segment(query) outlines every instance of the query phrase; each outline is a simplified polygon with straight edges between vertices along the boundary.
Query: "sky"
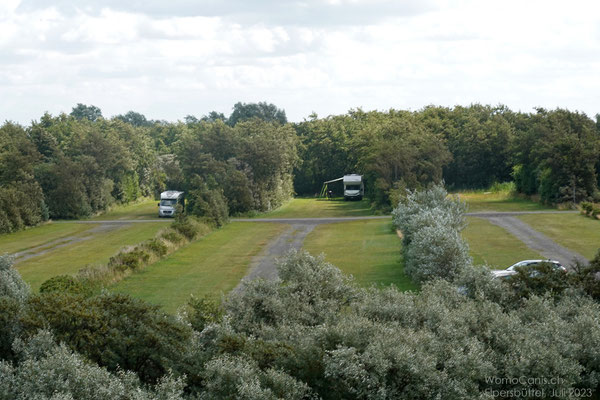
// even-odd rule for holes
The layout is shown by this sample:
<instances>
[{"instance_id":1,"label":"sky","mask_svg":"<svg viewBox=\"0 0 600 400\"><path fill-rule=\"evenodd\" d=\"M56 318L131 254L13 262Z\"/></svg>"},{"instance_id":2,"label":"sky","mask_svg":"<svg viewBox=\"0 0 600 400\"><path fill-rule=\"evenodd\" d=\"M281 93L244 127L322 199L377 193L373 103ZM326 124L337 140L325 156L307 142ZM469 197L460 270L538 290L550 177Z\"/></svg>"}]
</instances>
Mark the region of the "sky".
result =
<instances>
[{"instance_id":1,"label":"sky","mask_svg":"<svg viewBox=\"0 0 600 400\"><path fill-rule=\"evenodd\" d=\"M78 103L98 106L106 118L133 110L151 119L178 121L189 115L200 117L214 110L229 115L235 103L266 101L284 109L290 121L302 121L314 112L321 117L345 113L351 109L376 110L401 109L418 110L427 105L503 104L513 109L531 113L536 106L551 109L558 107L584 112L591 117L600 112L600 1L509 0L310 0L296 1L274 0L0 0L0 121L12 121L27 125L47 112L52 114L67 113Z\"/></svg>"}]
</instances>

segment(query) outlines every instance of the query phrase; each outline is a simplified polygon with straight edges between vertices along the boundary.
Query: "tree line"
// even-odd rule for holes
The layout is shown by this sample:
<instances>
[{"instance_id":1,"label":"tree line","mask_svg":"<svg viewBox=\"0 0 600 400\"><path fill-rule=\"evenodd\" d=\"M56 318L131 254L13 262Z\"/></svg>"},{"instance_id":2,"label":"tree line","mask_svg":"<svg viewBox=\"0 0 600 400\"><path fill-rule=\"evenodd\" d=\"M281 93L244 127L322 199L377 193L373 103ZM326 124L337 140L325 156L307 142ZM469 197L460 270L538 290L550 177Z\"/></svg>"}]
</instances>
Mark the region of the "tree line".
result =
<instances>
[{"instance_id":1,"label":"tree line","mask_svg":"<svg viewBox=\"0 0 600 400\"><path fill-rule=\"evenodd\" d=\"M296 136L292 126L286 123L285 112L265 103L249 104L237 103L230 118L215 118L214 112L200 119L187 118L188 122L149 121L142 115L132 111L107 120L98 107L78 104L69 115L52 116L46 113L27 128L7 121L0 129L0 232L10 232L51 219L69 219L86 217L106 210L115 203L125 204L146 196L157 196L162 190L173 189L185 190L188 195L188 212L204 218L211 223L221 226L231 213L268 210L278 206L293 194L292 171L297 160ZM257 113L261 118L250 118L251 113Z\"/></svg>"},{"instance_id":2,"label":"tree line","mask_svg":"<svg viewBox=\"0 0 600 400\"><path fill-rule=\"evenodd\" d=\"M552 110L538 109L533 113L514 112L504 106L487 106L476 104L467 107L457 106L452 108L429 106L415 112L391 110L386 112L353 110L346 114L319 118L315 114L295 126L301 143L299 148L302 164L295 171L295 188L298 193L309 195L318 192L323 182L352 171L366 175L366 192L377 207L390 209L396 206L401 193L406 189L421 188L443 179L450 189L475 189L486 188L496 182L514 181L518 192L527 195L537 195L545 203L579 202L587 200L599 200L598 186L600 179L600 114L593 120L582 113L560 109Z\"/></svg>"},{"instance_id":3,"label":"tree line","mask_svg":"<svg viewBox=\"0 0 600 400\"><path fill-rule=\"evenodd\" d=\"M127 203L144 196L156 195L166 189L179 189L188 192L189 212L217 225L223 224L229 215L268 210L278 206L294 193L312 196L319 192L324 181L350 173L365 175L367 195L375 208L389 211L396 206L406 189L422 188L442 180L452 189L488 187L495 182L514 181L517 191L525 195L535 195L547 203L598 201L600 173L600 115L595 121L584 114L561 109L551 110L538 109L532 113L515 112L503 106L427 107L417 111L390 110L385 112L352 110L346 114L319 118L315 113L301 123L288 123L284 109L264 103L236 103L229 117L215 110L199 118L190 115L175 123L151 120L134 111L105 120L99 107L78 104L70 114L44 115L27 128L7 121L0 129L0 232L10 232L52 218L78 218L104 211L114 203Z\"/></svg>"}]
</instances>

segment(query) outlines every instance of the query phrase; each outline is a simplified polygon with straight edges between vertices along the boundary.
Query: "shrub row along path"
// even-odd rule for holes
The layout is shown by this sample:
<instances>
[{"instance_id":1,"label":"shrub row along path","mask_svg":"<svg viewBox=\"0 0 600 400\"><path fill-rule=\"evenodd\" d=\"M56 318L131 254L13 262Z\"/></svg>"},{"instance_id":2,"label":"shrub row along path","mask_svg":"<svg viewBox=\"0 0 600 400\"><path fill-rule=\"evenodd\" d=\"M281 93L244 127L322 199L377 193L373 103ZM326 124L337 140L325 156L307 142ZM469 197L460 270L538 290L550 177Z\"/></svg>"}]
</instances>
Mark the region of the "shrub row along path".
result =
<instances>
[{"instance_id":1,"label":"shrub row along path","mask_svg":"<svg viewBox=\"0 0 600 400\"><path fill-rule=\"evenodd\" d=\"M302 246L304 239L317 225L361 220L378 219L389 219L391 216L358 216L353 217L303 218L238 218L231 221L244 222L267 222L288 224L292 226L267 245L263 252L254 258L250 266L249 271L244 280L259 278L268 279L276 279L277 275L276 266L276 259L292 249L299 250ZM519 211L517 212L480 212L466 213L467 216L483 218L505 229L523 242L530 248L550 259L555 259L565 265L569 265L576 261L587 263L585 257L558 244L546 236L535 230L529 225L515 217L520 215L533 214L550 214L579 213L575 211Z\"/></svg>"}]
</instances>

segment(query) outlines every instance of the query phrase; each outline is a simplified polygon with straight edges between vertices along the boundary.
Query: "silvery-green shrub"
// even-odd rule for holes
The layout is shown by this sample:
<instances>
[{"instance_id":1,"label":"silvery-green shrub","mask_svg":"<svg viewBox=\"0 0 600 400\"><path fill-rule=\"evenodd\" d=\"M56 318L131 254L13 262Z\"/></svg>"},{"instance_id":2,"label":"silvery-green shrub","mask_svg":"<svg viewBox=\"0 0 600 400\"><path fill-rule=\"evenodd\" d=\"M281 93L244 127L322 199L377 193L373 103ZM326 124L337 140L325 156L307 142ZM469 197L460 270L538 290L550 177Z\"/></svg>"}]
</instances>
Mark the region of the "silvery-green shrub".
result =
<instances>
[{"instance_id":1,"label":"silvery-green shrub","mask_svg":"<svg viewBox=\"0 0 600 400\"><path fill-rule=\"evenodd\" d=\"M466 211L466 203L460 200L455 196L449 196L442 183L433 186L425 190L407 190L407 195L397 206L392 213L394 225L403 232L403 241L408 244L412 239L412 235L422 227L432 224L436 220L443 219L443 224L460 231L466 226L466 219L464 215Z\"/></svg>"},{"instance_id":2,"label":"silvery-green shrub","mask_svg":"<svg viewBox=\"0 0 600 400\"><path fill-rule=\"evenodd\" d=\"M48 331L41 331L27 342L18 341L15 346L20 356L19 362L15 365L5 361L0 361L0 400L67 399L146 400L174 400L181 399L183 395L183 380L176 380L168 377L161 380L154 390L143 388L135 374L123 371L113 374L89 362L63 345L56 345L52 336Z\"/></svg>"},{"instance_id":3,"label":"silvery-green shrub","mask_svg":"<svg viewBox=\"0 0 600 400\"><path fill-rule=\"evenodd\" d=\"M284 372L272 369L261 370L253 360L241 357L223 355L208 362L203 373L205 380L205 389L199 399L222 400L235 398L248 400L259 399L271 400L282 399L305 399L310 392L308 385L298 381Z\"/></svg>"},{"instance_id":4,"label":"silvery-green shrub","mask_svg":"<svg viewBox=\"0 0 600 400\"><path fill-rule=\"evenodd\" d=\"M28 285L23 280L18 272L12 267L14 258L6 254L0 256L0 296L8 296L22 303L26 300L29 295L30 290Z\"/></svg>"},{"instance_id":5,"label":"silvery-green shrub","mask_svg":"<svg viewBox=\"0 0 600 400\"><path fill-rule=\"evenodd\" d=\"M346 276L337 268L329 263L325 262L323 256L314 257L305 252L299 252L291 251L278 266L279 281L267 281L259 279L242 283L241 289L231 294L225 306L231 316L233 326L239 329L249 330L253 327L267 324L275 326L285 323L295 323L312 326L321 324L351 302L357 291L350 277Z\"/></svg>"},{"instance_id":6,"label":"silvery-green shrub","mask_svg":"<svg viewBox=\"0 0 600 400\"><path fill-rule=\"evenodd\" d=\"M421 228L413 234L412 240L405 252L405 271L414 281L421 282L435 278L451 279L455 277L459 271L463 268L471 265L472 260L469 254L468 246L461 236L459 232L451 227L436 222L435 224Z\"/></svg>"}]
</instances>

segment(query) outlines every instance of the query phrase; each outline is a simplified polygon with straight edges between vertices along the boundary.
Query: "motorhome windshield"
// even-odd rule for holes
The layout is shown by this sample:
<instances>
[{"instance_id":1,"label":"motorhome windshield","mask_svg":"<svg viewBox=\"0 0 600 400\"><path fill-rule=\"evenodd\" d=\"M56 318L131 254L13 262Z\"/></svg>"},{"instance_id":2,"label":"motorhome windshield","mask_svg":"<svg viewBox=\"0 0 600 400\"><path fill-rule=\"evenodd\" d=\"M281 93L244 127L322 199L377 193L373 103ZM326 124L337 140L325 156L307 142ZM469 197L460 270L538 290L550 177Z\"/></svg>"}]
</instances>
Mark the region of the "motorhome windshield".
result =
<instances>
[{"instance_id":1,"label":"motorhome windshield","mask_svg":"<svg viewBox=\"0 0 600 400\"><path fill-rule=\"evenodd\" d=\"M160 203L160 206L175 206L177 202L177 200L175 199L162 199Z\"/></svg>"},{"instance_id":2,"label":"motorhome windshield","mask_svg":"<svg viewBox=\"0 0 600 400\"><path fill-rule=\"evenodd\" d=\"M346 185L346 190L360 190L360 185Z\"/></svg>"}]
</instances>

